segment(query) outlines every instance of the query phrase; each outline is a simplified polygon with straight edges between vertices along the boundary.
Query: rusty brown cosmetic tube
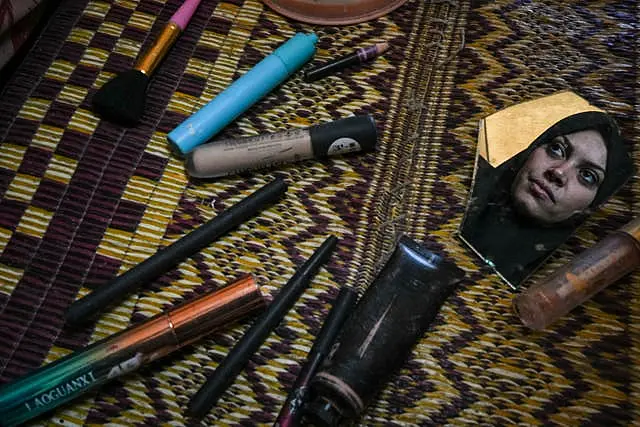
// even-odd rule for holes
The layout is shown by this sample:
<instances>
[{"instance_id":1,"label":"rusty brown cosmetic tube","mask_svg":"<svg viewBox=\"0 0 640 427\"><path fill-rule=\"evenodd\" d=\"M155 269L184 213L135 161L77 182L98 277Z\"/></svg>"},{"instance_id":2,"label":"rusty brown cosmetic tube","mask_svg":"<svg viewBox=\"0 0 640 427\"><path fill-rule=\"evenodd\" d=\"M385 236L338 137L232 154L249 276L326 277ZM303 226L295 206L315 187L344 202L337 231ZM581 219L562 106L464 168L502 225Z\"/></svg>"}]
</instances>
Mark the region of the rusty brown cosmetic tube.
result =
<instances>
[{"instance_id":1,"label":"rusty brown cosmetic tube","mask_svg":"<svg viewBox=\"0 0 640 427\"><path fill-rule=\"evenodd\" d=\"M553 272L548 279L533 285L528 289L514 298L513 305L517 314L525 326L537 330L544 329L609 285L629 273L640 265L640 218L637 218L609 235L592 247L584 251L568 263Z\"/></svg>"}]
</instances>

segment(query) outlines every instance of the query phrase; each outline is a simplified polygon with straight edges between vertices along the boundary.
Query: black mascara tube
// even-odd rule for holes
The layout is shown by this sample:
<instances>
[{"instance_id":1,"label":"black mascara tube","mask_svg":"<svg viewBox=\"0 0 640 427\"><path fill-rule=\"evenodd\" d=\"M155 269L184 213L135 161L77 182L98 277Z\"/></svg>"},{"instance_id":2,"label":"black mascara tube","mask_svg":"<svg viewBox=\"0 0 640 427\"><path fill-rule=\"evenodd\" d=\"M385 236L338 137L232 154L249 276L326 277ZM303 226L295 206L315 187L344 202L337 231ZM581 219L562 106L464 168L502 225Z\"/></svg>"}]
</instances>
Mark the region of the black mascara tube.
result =
<instances>
[{"instance_id":1,"label":"black mascara tube","mask_svg":"<svg viewBox=\"0 0 640 427\"><path fill-rule=\"evenodd\" d=\"M174 267L184 259L192 255L223 235L254 216L261 210L274 203L284 195L287 189L287 184L280 177L265 185L252 194L170 245L160 250L136 266L116 278L111 282L98 288L88 295L72 303L65 314L66 323L77 324L96 316L109 305L121 299L144 284Z\"/></svg>"},{"instance_id":2,"label":"black mascara tube","mask_svg":"<svg viewBox=\"0 0 640 427\"><path fill-rule=\"evenodd\" d=\"M395 250L383 269L364 294L353 313L346 322L330 356L311 382L312 393L315 397L305 410L306 421L318 426L334 426L359 417L393 373L399 369L408 358L413 347L425 332L438 313L441 306L464 275L463 271L449 261L425 248L405 236L400 239Z\"/></svg>"},{"instance_id":3,"label":"black mascara tube","mask_svg":"<svg viewBox=\"0 0 640 427\"><path fill-rule=\"evenodd\" d=\"M249 360L279 323L302 293L308 286L311 280L320 267L327 261L336 246L337 240L336 236L330 236L325 241L292 277L277 295L264 313L247 331L190 401L187 411L188 415L195 419L199 419L206 415L247 364Z\"/></svg>"},{"instance_id":4,"label":"black mascara tube","mask_svg":"<svg viewBox=\"0 0 640 427\"><path fill-rule=\"evenodd\" d=\"M325 358L329 353L339 333L346 318L350 315L358 296L356 291L348 287L343 287L336 298L332 308L325 321L308 355L306 362L302 367L292 388L276 420L274 427L293 427L299 425L303 414L303 406L308 400L310 382L316 372Z\"/></svg>"}]
</instances>

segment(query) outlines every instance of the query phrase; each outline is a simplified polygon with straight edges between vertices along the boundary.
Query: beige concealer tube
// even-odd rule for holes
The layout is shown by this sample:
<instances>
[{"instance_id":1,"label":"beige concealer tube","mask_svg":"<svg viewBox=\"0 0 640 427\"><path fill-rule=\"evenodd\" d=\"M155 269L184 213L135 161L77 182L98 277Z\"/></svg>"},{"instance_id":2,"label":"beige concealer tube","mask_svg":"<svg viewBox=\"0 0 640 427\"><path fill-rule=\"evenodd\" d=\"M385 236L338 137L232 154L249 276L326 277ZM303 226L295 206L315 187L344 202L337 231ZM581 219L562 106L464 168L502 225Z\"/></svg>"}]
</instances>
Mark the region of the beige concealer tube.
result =
<instances>
[{"instance_id":1,"label":"beige concealer tube","mask_svg":"<svg viewBox=\"0 0 640 427\"><path fill-rule=\"evenodd\" d=\"M215 141L198 146L186 156L186 169L190 176L200 178L213 178L305 160L313 158L322 158L359 151L365 152L374 150L377 142L377 132L374 120L370 115L350 117L302 129L295 129L277 133L244 138Z\"/></svg>"}]
</instances>

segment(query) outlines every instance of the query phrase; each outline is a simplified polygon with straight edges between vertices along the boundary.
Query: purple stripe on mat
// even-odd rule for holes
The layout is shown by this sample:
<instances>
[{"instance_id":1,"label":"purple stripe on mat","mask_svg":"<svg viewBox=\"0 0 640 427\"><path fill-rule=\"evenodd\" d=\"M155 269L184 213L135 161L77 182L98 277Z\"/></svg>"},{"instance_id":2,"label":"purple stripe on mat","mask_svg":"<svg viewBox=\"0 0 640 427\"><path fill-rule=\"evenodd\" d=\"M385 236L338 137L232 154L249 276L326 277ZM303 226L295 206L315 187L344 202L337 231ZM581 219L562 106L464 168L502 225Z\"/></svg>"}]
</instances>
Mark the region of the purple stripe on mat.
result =
<instances>
[{"instance_id":1,"label":"purple stripe on mat","mask_svg":"<svg viewBox=\"0 0 640 427\"><path fill-rule=\"evenodd\" d=\"M22 216L28 205L27 203L20 201L9 199L0 200L0 227L6 228L10 230L15 230Z\"/></svg>"},{"instance_id":2,"label":"purple stripe on mat","mask_svg":"<svg viewBox=\"0 0 640 427\"><path fill-rule=\"evenodd\" d=\"M80 154L84 152L85 147L88 143L90 138L88 135L75 131L66 129L55 149L56 154L68 157L75 160L79 159Z\"/></svg>"},{"instance_id":3,"label":"purple stripe on mat","mask_svg":"<svg viewBox=\"0 0 640 427\"><path fill-rule=\"evenodd\" d=\"M7 169L3 168L0 167L0 197L4 197L4 195L10 184L14 178L16 173L12 170Z\"/></svg>"},{"instance_id":4,"label":"purple stripe on mat","mask_svg":"<svg viewBox=\"0 0 640 427\"><path fill-rule=\"evenodd\" d=\"M64 86L64 83L60 81L46 78L44 78L40 83L34 90L33 95L35 97L47 99L55 99L58 95Z\"/></svg>"},{"instance_id":5,"label":"purple stripe on mat","mask_svg":"<svg viewBox=\"0 0 640 427\"><path fill-rule=\"evenodd\" d=\"M76 107L65 102L53 101L49 109L43 119L43 123L60 128L65 128L68 124L76 109Z\"/></svg>"},{"instance_id":6,"label":"purple stripe on mat","mask_svg":"<svg viewBox=\"0 0 640 427\"><path fill-rule=\"evenodd\" d=\"M60 266L55 281L61 285L68 285L68 289L78 289L83 282L86 275L89 264L100 241L101 235L87 227L82 227L77 232L86 234L82 241L76 240L65 255L63 262Z\"/></svg>"},{"instance_id":7,"label":"purple stripe on mat","mask_svg":"<svg viewBox=\"0 0 640 427\"><path fill-rule=\"evenodd\" d=\"M27 174L36 177L42 177L47 169L50 160L52 156L51 151L37 147L31 146L26 149L23 160L18 170L18 173Z\"/></svg>"},{"instance_id":8,"label":"purple stripe on mat","mask_svg":"<svg viewBox=\"0 0 640 427\"><path fill-rule=\"evenodd\" d=\"M168 163L168 159L155 155L144 152L141 160L135 171L136 175L142 176L148 179L155 181L159 181L163 173L167 163Z\"/></svg>"},{"instance_id":9,"label":"purple stripe on mat","mask_svg":"<svg viewBox=\"0 0 640 427\"><path fill-rule=\"evenodd\" d=\"M216 61L219 55L219 49L207 47L208 46L199 45L194 49L193 57L196 58L211 62L212 63Z\"/></svg>"},{"instance_id":10,"label":"purple stripe on mat","mask_svg":"<svg viewBox=\"0 0 640 427\"><path fill-rule=\"evenodd\" d=\"M117 380L109 383L100 388L99 395L104 395L109 396L108 400L97 398L93 407L92 407L84 421L89 425L103 425L108 424L110 419L117 416L125 411L129 411L134 408L135 402L135 398L131 397L121 381ZM135 421L141 425L145 425L142 420L138 419ZM158 421L154 419L149 425L152 425Z\"/></svg>"},{"instance_id":11,"label":"purple stripe on mat","mask_svg":"<svg viewBox=\"0 0 640 427\"><path fill-rule=\"evenodd\" d=\"M169 110L168 110L163 113L160 121L157 126L158 132L168 133L176 127L183 121L188 117L188 115L179 113Z\"/></svg>"},{"instance_id":12,"label":"purple stripe on mat","mask_svg":"<svg viewBox=\"0 0 640 427\"><path fill-rule=\"evenodd\" d=\"M112 4L104 19L105 22L113 22L117 24L124 25L128 23L130 18L134 11L130 8L120 6L116 4Z\"/></svg>"},{"instance_id":13,"label":"purple stripe on mat","mask_svg":"<svg viewBox=\"0 0 640 427\"><path fill-rule=\"evenodd\" d=\"M68 80L68 83L79 86L84 87L91 87L95 81L100 71L98 68L84 65L78 64L73 71Z\"/></svg>"},{"instance_id":14,"label":"purple stripe on mat","mask_svg":"<svg viewBox=\"0 0 640 427\"><path fill-rule=\"evenodd\" d=\"M29 145L30 142L38 128L39 124L33 121L21 118L16 118L11 127L8 131L3 141L4 142L22 145L24 146Z\"/></svg>"},{"instance_id":15,"label":"purple stripe on mat","mask_svg":"<svg viewBox=\"0 0 640 427\"><path fill-rule=\"evenodd\" d=\"M86 29L92 31L97 31L100 26L103 22L102 20L94 16L90 15L83 14L79 19L75 27Z\"/></svg>"},{"instance_id":16,"label":"purple stripe on mat","mask_svg":"<svg viewBox=\"0 0 640 427\"><path fill-rule=\"evenodd\" d=\"M137 11L155 16L159 16L165 6L165 5L158 2L152 1L142 1L137 7ZM177 10L177 6L176 9L171 9L171 14Z\"/></svg>"},{"instance_id":17,"label":"purple stripe on mat","mask_svg":"<svg viewBox=\"0 0 640 427\"><path fill-rule=\"evenodd\" d=\"M126 26L124 30L122 31L121 36L122 39L128 39L140 43L144 41L147 36L147 32L141 29L129 26Z\"/></svg>"},{"instance_id":18,"label":"purple stripe on mat","mask_svg":"<svg viewBox=\"0 0 640 427\"><path fill-rule=\"evenodd\" d=\"M130 56L117 53L111 53L108 58L103 67L103 71L117 74L130 69L134 66L135 58Z\"/></svg>"},{"instance_id":19,"label":"purple stripe on mat","mask_svg":"<svg viewBox=\"0 0 640 427\"><path fill-rule=\"evenodd\" d=\"M92 202L88 209L85 211L84 222L96 225L104 232L114 213L117 207L119 200L116 194L117 188L113 187L113 194L107 194L102 183L94 194Z\"/></svg>"},{"instance_id":20,"label":"purple stripe on mat","mask_svg":"<svg viewBox=\"0 0 640 427\"><path fill-rule=\"evenodd\" d=\"M89 43L89 47L103 50L107 52L111 52L115 46L118 40L118 38L112 35L103 33L98 31L94 35L92 39Z\"/></svg>"},{"instance_id":21,"label":"purple stripe on mat","mask_svg":"<svg viewBox=\"0 0 640 427\"><path fill-rule=\"evenodd\" d=\"M92 87L88 88L87 93L85 97L80 104L79 107L87 111L92 111L93 107L91 102L93 97L98 90Z\"/></svg>"},{"instance_id":22,"label":"purple stripe on mat","mask_svg":"<svg viewBox=\"0 0 640 427\"><path fill-rule=\"evenodd\" d=\"M200 97L204 88L206 84L206 79L201 77L185 73L183 76L177 89L177 91L196 97Z\"/></svg>"},{"instance_id":23,"label":"purple stripe on mat","mask_svg":"<svg viewBox=\"0 0 640 427\"><path fill-rule=\"evenodd\" d=\"M55 59L69 62L73 64L78 64L84 53L87 47L72 41L65 41L61 50L57 58Z\"/></svg>"},{"instance_id":24,"label":"purple stripe on mat","mask_svg":"<svg viewBox=\"0 0 640 427\"><path fill-rule=\"evenodd\" d=\"M49 345L43 347L42 343L52 343L63 323L63 319L55 304L42 304L49 288L47 281L38 277L26 276L21 281L21 286L16 287L5 309L0 315L0 327L7 338L11 338L12 345L0 346L0 358L8 361L2 368L0 382L5 382L19 376L40 365L49 350ZM34 307L40 307L39 311L34 317ZM33 323L37 324L39 328L28 328ZM28 364L15 362L17 359Z\"/></svg>"},{"instance_id":25,"label":"purple stripe on mat","mask_svg":"<svg viewBox=\"0 0 640 427\"><path fill-rule=\"evenodd\" d=\"M121 265L121 261L117 259L96 254L84 281L83 286L88 288L93 289L106 284L117 276Z\"/></svg>"},{"instance_id":26,"label":"purple stripe on mat","mask_svg":"<svg viewBox=\"0 0 640 427\"><path fill-rule=\"evenodd\" d=\"M226 18L215 16L213 16L209 21L206 28L217 33L224 34L228 34L233 24L232 20Z\"/></svg>"},{"instance_id":27,"label":"purple stripe on mat","mask_svg":"<svg viewBox=\"0 0 640 427\"><path fill-rule=\"evenodd\" d=\"M146 205L127 200L121 200L111 220L111 227L130 232L134 232L143 216L146 208Z\"/></svg>"},{"instance_id":28,"label":"purple stripe on mat","mask_svg":"<svg viewBox=\"0 0 640 427\"><path fill-rule=\"evenodd\" d=\"M38 244L40 240L39 238L18 232L14 232L0 257L0 263L16 268L24 269L33 256L32 248Z\"/></svg>"},{"instance_id":29,"label":"purple stripe on mat","mask_svg":"<svg viewBox=\"0 0 640 427\"><path fill-rule=\"evenodd\" d=\"M44 30L48 36L39 39L36 44L37 48L32 50L12 77L10 83L6 85L0 100L0 129L10 129L18 112L34 88L38 86L49 66L60 50L66 37L86 6L88 0L67 2L56 9L54 16L50 20L49 28ZM0 133L0 141L5 140L5 135Z\"/></svg>"}]
</instances>

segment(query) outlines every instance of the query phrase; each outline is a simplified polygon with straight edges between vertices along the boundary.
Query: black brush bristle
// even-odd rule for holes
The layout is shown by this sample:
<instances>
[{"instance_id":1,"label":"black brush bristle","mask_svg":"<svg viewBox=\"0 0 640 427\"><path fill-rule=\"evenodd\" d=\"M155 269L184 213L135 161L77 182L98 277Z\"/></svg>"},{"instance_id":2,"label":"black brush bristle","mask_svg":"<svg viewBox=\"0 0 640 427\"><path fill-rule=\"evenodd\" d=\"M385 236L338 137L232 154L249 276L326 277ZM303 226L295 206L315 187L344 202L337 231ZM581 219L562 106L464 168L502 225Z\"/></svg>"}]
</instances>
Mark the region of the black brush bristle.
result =
<instances>
[{"instance_id":1,"label":"black brush bristle","mask_svg":"<svg viewBox=\"0 0 640 427\"><path fill-rule=\"evenodd\" d=\"M93 97L92 102L93 108L96 113L108 120L119 124L131 126L136 124L143 115L146 97L146 91L149 79L150 78L139 70L129 70L118 75L114 78L103 85Z\"/></svg>"}]
</instances>

